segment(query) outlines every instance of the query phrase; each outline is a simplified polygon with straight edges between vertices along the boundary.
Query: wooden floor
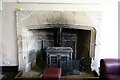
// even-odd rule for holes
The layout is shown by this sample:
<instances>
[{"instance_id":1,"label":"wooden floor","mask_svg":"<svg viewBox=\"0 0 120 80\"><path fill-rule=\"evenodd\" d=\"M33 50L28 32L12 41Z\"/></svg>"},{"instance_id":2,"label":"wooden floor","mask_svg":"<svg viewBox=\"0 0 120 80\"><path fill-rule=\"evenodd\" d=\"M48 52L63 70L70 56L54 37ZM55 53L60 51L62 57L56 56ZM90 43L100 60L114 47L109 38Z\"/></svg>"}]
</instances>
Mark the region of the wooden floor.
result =
<instances>
[{"instance_id":1,"label":"wooden floor","mask_svg":"<svg viewBox=\"0 0 120 80\"><path fill-rule=\"evenodd\" d=\"M99 80L99 77L63 77L59 79L57 80Z\"/></svg>"},{"instance_id":2,"label":"wooden floor","mask_svg":"<svg viewBox=\"0 0 120 80\"><path fill-rule=\"evenodd\" d=\"M99 77L97 76L93 73L89 73L85 75L73 75L63 76L58 80L99 80Z\"/></svg>"},{"instance_id":3,"label":"wooden floor","mask_svg":"<svg viewBox=\"0 0 120 80\"><path fill-rule=\"evenodd\" d=\"M80 76L73 75L69 76L63 76L59 79L57 80L99 80L99 77L87 76ZM42 80L42 78L15 78L15 80Z\"/></svg>"},{"instance_id":4,"label":"wooden floor","mask_svg":"<svg viewBox=\"0 0 120 80\"><path fill-rule=\"evenodd\" d=\"M99 80L98 74L97 76L94 72L90 72L92 73L87 73L80 75L67 75L63 76L59 79L57 80ZM28 77L22 77L20 76L24 73L20 72L16 75L15 79L18 80L42 80L42 77L39 76L38 78L34 78L30 77L32 78Z\"/></svg>"},{"instance_id":5,"label":"wooden floor","mask_svg":"<svg viewBox=\"0 0 120 80\"><path fill-rule=\"evenodd\" d=\"M62 78L57 80L99 80L99 78L74 78L70 79L66 78L67 79Z\"/></svg>"}]
</instances>

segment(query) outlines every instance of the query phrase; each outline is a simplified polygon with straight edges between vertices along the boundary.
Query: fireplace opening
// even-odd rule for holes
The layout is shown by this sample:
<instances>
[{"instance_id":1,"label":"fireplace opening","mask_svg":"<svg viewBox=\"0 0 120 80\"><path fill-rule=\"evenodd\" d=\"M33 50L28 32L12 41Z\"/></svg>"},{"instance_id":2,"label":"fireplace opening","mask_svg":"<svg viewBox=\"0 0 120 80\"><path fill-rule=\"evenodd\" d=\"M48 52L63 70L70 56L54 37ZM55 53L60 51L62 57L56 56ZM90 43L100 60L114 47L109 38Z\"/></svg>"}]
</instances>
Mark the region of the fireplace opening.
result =
<instances>
[{"instance_id":1,"label":"fireplace opening","mask_svg":"<svg viewBox=\"0 0 120 80\"><path fill-rule=\"evenodd\" d=\"M66 27L63 26L62 28L57 27L57 28L53 26L51 29L51 27L36 29L28 29L28 34L27 38L29 43L28 45L29 61L34 67L34 63L35 64L41 68L41 69L47 67L45 66L54 67L52 66L50 66L46 63L50 63L49 59L47 62L47 58L52 58L53 62L53 63L57 63L56 61L58 60L59 64L58 66L54 66L55 67L59 67L63 68L63 75L70 74L80 74L80 72L90 72L91 70L91 59L90 54L91 34L91 30L78 29L74 28ZM47 48L49 50L48 53L50 52L50 48L54 49L58 49L58 51L62 49L68 49L68 52L70 53L64 52L67 54L62 54L62 52L60 57L60 54L57 54L58 57L57 57L53 54L49 54L51 55L49 57L45 57L47 56L47 51L46 53ZM67 67L68 67L68 69L64 69ZM67 61L67 64L64 63ZM63 52L65 51L63 50L62 50ZM61 61L61 57L62 59Z\"/></svg>"}]
</instances>

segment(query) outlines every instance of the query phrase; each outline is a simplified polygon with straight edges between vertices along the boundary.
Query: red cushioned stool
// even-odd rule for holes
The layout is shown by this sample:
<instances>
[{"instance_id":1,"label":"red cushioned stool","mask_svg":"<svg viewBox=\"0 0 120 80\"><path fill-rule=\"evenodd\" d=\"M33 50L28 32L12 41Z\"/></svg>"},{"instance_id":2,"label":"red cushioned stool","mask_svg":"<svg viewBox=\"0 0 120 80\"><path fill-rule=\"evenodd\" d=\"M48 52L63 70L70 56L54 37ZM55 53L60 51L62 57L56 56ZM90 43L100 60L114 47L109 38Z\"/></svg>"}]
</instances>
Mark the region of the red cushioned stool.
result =
<instances>
[{"instance_id":1,"label":"red cushioned stool","mask_svg":"<svg viewBox=\"0 0 120 80\"><path fill-rule=\"evenodd\" d=\"M43 80L56 80L60 78L61 76L61 70L62 72L61 68L49 68L43 73L43 77L42 75Z\"/></svg>"}]
</instances>

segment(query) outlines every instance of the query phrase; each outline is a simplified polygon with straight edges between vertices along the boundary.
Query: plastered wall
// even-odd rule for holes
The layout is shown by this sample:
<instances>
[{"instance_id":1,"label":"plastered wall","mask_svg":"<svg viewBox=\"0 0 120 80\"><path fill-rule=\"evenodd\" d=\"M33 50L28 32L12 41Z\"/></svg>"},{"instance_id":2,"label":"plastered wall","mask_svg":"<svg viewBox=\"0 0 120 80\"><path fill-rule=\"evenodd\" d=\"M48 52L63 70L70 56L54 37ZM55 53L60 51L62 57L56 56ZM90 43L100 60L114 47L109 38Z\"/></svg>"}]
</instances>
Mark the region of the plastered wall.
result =
<instances>
[{"instance_id":1,"label":"plastered wall","mask_svg":"<svg viewBox=\"0 0 120 80\"><path fill-rule=\"evenodd\" d=\"M2 65L2 11L0 11L0 65Z\"/></svg>"}]
</instances>

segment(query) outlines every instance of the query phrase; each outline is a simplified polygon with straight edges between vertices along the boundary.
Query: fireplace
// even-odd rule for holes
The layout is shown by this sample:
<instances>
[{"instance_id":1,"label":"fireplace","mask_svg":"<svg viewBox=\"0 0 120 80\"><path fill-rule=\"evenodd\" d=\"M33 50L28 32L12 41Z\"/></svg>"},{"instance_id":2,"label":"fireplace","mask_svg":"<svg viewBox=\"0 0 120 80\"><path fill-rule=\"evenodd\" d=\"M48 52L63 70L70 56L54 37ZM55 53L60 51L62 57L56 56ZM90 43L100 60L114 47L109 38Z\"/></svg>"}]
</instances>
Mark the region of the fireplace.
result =
<instances>
[{"instance_id":1,"label":"fireplace","mask_svg":"<svg viewBox=\"0 0 120 80\"><path fill-rule=\"evenodd\" d=\"M56 14L57 13L56 11L54 16L55 17L48 17L49 14L49 16L55 12L46 12L45 13L47 16L47 18L41 20L36 17L35 20L39 19L38 20L38 24L32 20L32 22L30 23L25 21L29 21L31 17L35 16L37 15L29 16L30 15L34 14L34 12L28 12L30 11L26 12L18 12L17 15L17 26L18 46L19 66L19 70L25 71L29 71L31 69L36 66L39 67L39 70L43 70L47 67L60 67L63 69L64 75L68 74L72 75L73 74L81 74L81 72L90 72L91 70L91 59L94 58L95 52L95 47L96 33L96 29L93 27L84 25L74 24L72 23L75 22L75 18L74 20L68 17L65 18L64 14L64 12L57 12L60 14ZM21 17L27 16L25 15L27 14L28 19L23 22L21 22ZM72 15L79 15L79 13L75 12L66 12L65 14L68 13L69 13L69 17L72 13ZM40 17L38 16L42 17L43 13L39 12L38 11L37 16ZM19 13L23 13L21 14L23 15L19 14L19 17L18 14ZM39 16L38 12L39 13L41 14ZM42 22L43 20L44 24ZM65 68L68 67L68 69Z\"/></svg>"}]
</instances>

